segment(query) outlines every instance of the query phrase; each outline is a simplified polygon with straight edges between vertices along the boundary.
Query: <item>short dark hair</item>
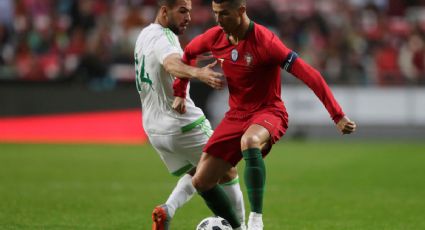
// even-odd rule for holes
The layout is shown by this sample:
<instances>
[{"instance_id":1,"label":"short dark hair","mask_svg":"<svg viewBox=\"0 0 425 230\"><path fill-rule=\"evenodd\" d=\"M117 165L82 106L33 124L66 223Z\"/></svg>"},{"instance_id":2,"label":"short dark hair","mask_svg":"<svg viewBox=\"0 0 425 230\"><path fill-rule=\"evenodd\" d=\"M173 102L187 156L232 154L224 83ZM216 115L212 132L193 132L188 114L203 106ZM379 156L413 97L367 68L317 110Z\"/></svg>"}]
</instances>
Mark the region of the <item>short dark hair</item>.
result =
<instances>
[{"instance_id":1,"label":"short dark hair","mask_svg":"<svg viewBox=\"0 0 425 230\"><path fill-rule=\"evenodd\" d=\"M221 4L227 2L228 2L231 7L233 8L237 8L241 6L242 5L246 5L246 0L214 0L212 1L218 4Z\"/></svg>"},{"instance_id":2,"label":"short dark hair","mask_svg":"<svg viewBox=\"0 0 425 230\"><path fill-rule=\"evenodd\" d=\"M172 7L176 4L177 0L157 0L157 3L158 7L165 6Z\"/></svg>"}]
</instances>

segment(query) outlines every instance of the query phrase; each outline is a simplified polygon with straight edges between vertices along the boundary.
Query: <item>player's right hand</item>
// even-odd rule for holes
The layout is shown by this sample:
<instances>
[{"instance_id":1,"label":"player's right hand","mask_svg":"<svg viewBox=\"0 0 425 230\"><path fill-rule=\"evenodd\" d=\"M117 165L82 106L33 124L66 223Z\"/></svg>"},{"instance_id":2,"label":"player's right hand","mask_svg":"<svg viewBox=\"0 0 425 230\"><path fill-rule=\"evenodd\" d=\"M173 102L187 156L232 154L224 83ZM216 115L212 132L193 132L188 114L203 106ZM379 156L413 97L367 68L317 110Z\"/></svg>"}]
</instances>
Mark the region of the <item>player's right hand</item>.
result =
<instances>
[{"instance_id":1,"label":"player's right hand","mask_svg":"<svg viewBox=\"0 0 425 230\"><path fill-rule=\"evenodd\" d=\"M185 98L179 97L175 97L172 105L172 108L176 111L181 114L184 114L186 111L185 102Z\"/></svg>"},{"instance_id":2,"label":"player's right hand","mask_svg":"<svg viewBox=\"0 0 425 230\"><path fill-rule=\"evenodd\" d=\"M217 63L217 61L212 62L214 63L209 64L202 68L200 70L198 74L198 79L203 82L215 89L223 89L224 87L224 77L222 73L216 72L213 70L212 69Z\"/></svg>"}]
</instances>

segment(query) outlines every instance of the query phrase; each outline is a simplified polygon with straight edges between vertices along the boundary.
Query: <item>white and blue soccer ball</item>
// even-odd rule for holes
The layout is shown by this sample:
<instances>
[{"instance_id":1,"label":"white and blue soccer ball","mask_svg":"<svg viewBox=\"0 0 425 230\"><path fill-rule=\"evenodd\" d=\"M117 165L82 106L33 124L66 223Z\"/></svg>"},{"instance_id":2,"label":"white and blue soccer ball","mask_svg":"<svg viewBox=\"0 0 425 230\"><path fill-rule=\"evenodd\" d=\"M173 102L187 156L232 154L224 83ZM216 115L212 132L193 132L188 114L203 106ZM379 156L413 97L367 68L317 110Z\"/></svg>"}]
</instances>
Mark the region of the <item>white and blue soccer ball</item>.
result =
<instances>
[{"instance_id":1,"label":"white and blue soccer ball","mask_svg":"<svg viewBox=\"0 0 425 230\"><path fill-rule=\"evenodd\" d=\"M196 230L232 230L232 228L229 222L221 217L216 216L214 217L208 217L204 219L200 222L196 228Z\"/></svg>"}]
</instances>

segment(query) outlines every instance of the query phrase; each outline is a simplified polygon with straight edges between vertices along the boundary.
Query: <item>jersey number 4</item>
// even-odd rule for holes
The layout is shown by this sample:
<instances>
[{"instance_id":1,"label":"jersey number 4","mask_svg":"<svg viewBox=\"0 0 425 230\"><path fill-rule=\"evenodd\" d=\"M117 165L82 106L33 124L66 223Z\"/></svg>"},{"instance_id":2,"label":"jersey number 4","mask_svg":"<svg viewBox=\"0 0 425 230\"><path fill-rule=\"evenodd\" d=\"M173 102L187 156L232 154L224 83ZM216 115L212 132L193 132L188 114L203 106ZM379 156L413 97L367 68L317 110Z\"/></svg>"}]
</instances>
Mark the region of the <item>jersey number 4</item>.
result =
<instances>
[{"instance_id":1,"label":"jersey number 4","mask_svg":"<svg viewBox=\"0 0 425 230\"><path fill-rule=\"evenodd\" d=\"M146 56L142 55L142 62L140 68L139 67L139 60L137 54L135 54L135 58L136 74L136 86L138 91L141 92L142 90L142 84L148 84L152 90L152 82L147 72L145 72L145 57Z\"/></svg>"}]
</instances>

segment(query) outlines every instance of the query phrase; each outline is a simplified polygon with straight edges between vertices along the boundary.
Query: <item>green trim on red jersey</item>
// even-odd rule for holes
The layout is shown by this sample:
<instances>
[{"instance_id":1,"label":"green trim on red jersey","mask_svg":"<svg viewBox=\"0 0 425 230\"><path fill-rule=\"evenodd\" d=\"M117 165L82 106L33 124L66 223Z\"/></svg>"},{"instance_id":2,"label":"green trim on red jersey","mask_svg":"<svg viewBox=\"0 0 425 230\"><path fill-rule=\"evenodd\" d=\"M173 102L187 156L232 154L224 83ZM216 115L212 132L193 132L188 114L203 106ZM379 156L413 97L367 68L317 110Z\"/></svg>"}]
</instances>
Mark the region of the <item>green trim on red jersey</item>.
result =
<instances>
[{"instance_id":1,"label":"green trim on red jersey","mask_svg":"<svg viewBox=\"0 0 425 230\"><path fill-rule=\"evenodd\" d=\"M245 34L243 39L245 39L251 31L253 31L255 23L251 20L250 20L248 29L247 30ZM229 39L230 35L228 34L226 34L226 37L230 44L231 44L230 37Z\"/></svg>"}]
</instances>

